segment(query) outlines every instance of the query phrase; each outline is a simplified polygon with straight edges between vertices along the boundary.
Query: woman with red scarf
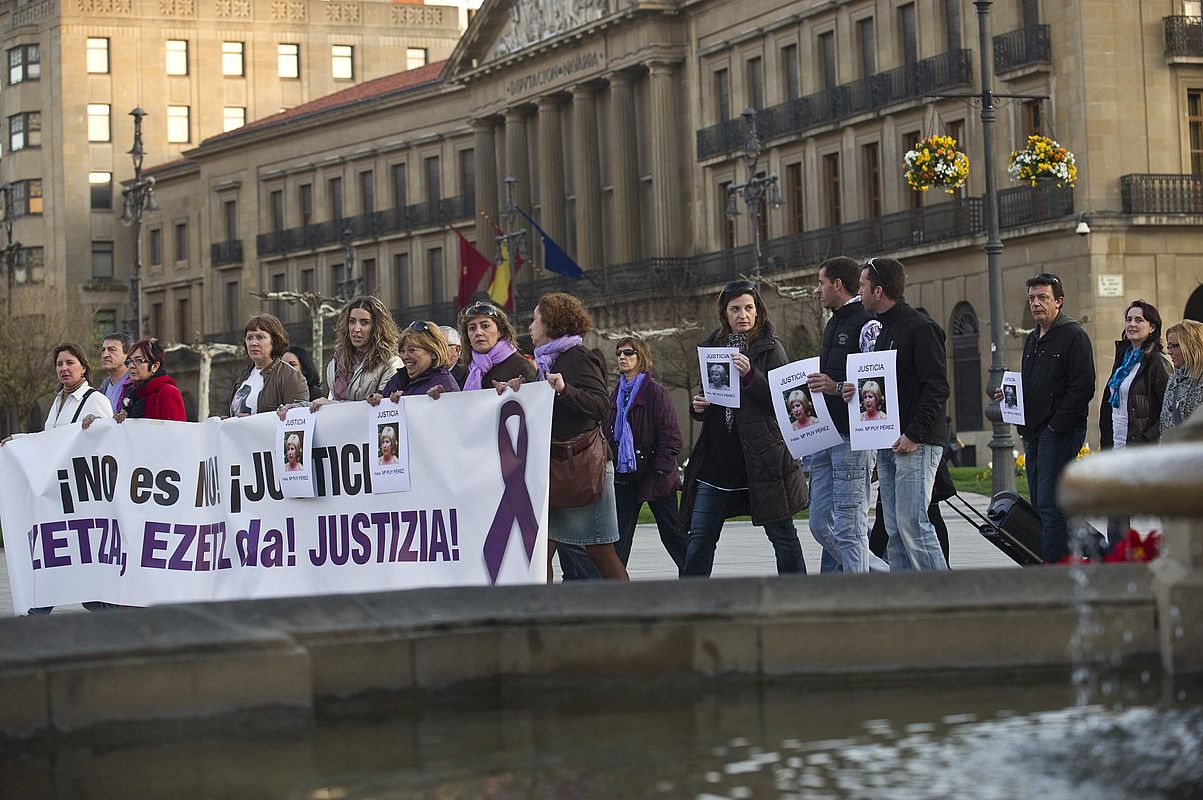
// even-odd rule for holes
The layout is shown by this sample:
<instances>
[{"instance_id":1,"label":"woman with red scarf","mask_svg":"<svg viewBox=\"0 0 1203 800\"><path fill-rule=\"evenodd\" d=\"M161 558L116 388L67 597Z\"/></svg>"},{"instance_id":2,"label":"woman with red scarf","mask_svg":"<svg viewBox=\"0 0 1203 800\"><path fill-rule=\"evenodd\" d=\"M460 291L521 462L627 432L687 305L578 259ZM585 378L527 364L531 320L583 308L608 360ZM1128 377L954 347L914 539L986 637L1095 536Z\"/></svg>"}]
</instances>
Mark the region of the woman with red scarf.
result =
<instances>
[{"instance_id":1,"label":"woman with red scarf","mask_svg":"<svg viewBox=\"0 0 1203 800\"><path fill-rule=\"evenodd\" d=\"M115 421L121 423L125 418L187 421L183 398L173 378L167 374L164 363L165 352L158 339L146 338L135 343L128 352L125 363L129 370L130 380L120 402L120 410L114 416Z\"/></svg>"}]
</instances>

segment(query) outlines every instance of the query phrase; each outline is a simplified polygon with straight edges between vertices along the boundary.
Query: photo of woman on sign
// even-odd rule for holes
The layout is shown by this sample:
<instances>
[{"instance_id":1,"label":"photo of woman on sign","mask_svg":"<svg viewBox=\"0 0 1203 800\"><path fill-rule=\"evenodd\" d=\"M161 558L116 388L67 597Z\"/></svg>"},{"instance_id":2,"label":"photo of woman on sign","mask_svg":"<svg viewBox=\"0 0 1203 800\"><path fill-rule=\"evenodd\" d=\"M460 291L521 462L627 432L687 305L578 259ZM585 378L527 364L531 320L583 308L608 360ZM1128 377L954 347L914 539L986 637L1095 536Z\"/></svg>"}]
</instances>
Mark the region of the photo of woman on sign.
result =
<instances>
[{"instance_id":1,"label":"photo of woman on sign","mask_svg":"<svg viewBox=\"0 0 1203 800\"><path fill-rule=\"evenodd\" d=\"M285 439L284 456L285 470L289 472L303 471L302 454L302 449L303 433L299 432L291 432L286 434Z\"/></svg>"},{"instance_id":2,"label":"photo of woman on sign","mask_svg":"<svg viewBox=\"0 0 1203 800\"><path fill-rule=\"evenodd\" d=\"M398 463L397 454L397 436L395 428L391 425L379 425L379 440L378 463L381 465L392 465Z\"/></svg>"},{"instance_id":3,"label":"photo of woman on sign","mask_svg":"<svg viewBox=\"0 0 1203 800\"><path fill-rule=\"evenodd\" d=\"M861 421L873 421L887 418L885 411L886 401L883 388L884 378L880 377L862 380L860 384L861 408L862 412L860 417Z\"/></svg>"},{"instance_id":4,"label":"photo of woman on sign","mask_svg":"<svg viewBox=\"0 0 1203 800\"><path fill-rule=\"evenodd\" d=\"M730 365L716 362L708 365L707 370L709 387L714 390L724 390L729 389L731 385L730 378Z\"/></svg>"},{"instance_id":5,"label":"photo of woman on sign","mask_svg":"<svg viewBox=\"0 0 1203 800\"><path fill-rule=\"evenodd\" d=\"M792 423L792 430L801 430L809 427L815 423L815 414L812 401L807 391L802 388L792 388L785 393L786 404Z\"/></svg>"}]
</instances>

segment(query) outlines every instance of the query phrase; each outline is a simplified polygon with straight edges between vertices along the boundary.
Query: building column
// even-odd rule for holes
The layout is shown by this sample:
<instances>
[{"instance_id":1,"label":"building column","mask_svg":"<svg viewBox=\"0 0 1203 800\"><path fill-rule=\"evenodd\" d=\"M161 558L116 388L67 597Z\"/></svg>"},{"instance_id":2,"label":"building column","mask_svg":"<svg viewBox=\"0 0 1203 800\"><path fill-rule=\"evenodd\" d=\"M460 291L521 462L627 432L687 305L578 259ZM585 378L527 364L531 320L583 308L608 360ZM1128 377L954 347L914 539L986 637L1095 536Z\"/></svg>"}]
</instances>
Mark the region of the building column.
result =
<instances>
[{"instance_id":1,"label":"building column","mask_svg":"<svg viewBox=\"0 0 1203 800\"><path fill-rule=\"evenodd\" d=\"M475 182L474 188L476 209L486 215L495 222L499 221L498 206L497 165L494 124L490 119L472 121L474 134ZM481 215L477 213L475 223L477 249L491 258L494 249L490 244L495 239L495 231Z\"/></svg>"},{"instance_id":2,"label":"building column","mask_svg":"<svg viewBox=\"0 0 1203 800\"><path fill-rule=\"evenodd\" d=\"M541 214L540 224L550 237L558 242L563 242L565 237L563 145L562 141L561 106L553 97L539 98L537 104L538 123L537 148L539 155L539 194Z\"/></svg>"},{"instance_id":3,"label":"building column","mask_svg":"<svg viewBox=\"0 0 1203 800\"><path fill-rule=\"evenodd\" d=\"M572 102L574 141L574 182L577 262L585 269L602 267L600 163L597 130L596 92L586 85L572 88Z\"/></svg>"},{"instance_id":4,"label":"building column","mask_svg":"<svg viewBox=\"0 0 1203 800\"><path fill-rule=\"evenodd\" d=\"M675 67L670 63L659 62L650 64L650 93L649 112L651 132L651 147L653 207L651 211L654 228L654 255L661 257L677 256L682 226L680 172L678 157L680 128L676 112Z\"/></svg>"},{"instance_id":5,"label":"building column","mask_svg":"<svg viewBox=\"0 0 1203 800\"><path fill-rule=\"evenodd\" d=\"M505 111L505 178L512 177L516 179L514 194L514 201L518 207L529 213L531 208L530 177L528 150L527 124L526 115L520 110L512 108ZM523 219L519 217L511 222L517 230L526 230L525 249L528 255L525 281L532 281L535 271L533 267L534 255L537 249L533 240L533 232Z\"/></svg>"},{"instance_id":6,"label":"building column","mask_svg":"<svg viewBox=\"0 0 1203 800\"><path fill-rule=\"evenodd\" d=\"M616 265L638 261L640 236L638 205L638 153L636 143L633 88L631 76L623 73L615 73L610 76L610 117L611 125L610 148L610 165L613 189L611 214L612 256Z\"/></svg>"}]
</instances>

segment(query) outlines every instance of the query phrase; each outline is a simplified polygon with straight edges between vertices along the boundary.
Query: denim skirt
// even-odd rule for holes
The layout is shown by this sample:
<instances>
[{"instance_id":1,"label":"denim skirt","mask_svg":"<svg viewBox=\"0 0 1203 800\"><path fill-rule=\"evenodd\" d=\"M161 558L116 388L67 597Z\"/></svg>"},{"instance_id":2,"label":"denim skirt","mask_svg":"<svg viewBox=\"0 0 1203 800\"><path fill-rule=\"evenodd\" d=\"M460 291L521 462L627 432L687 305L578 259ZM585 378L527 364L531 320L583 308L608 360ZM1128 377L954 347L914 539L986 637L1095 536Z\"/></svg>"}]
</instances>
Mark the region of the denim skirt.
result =
<instances>
[{"instance_id":1,"label":"denim skirt","mask_svg":"<svg viewBox=\"0 0 1203 800\"><path fill-rule=\"evenodd\" d=\"M614 470L612 462L607 462L602 496L591 505L575 508L548 508L548 536L553 542L583 546L612 543L619 540L614 485Z\"/></svg>"}]
</instances>

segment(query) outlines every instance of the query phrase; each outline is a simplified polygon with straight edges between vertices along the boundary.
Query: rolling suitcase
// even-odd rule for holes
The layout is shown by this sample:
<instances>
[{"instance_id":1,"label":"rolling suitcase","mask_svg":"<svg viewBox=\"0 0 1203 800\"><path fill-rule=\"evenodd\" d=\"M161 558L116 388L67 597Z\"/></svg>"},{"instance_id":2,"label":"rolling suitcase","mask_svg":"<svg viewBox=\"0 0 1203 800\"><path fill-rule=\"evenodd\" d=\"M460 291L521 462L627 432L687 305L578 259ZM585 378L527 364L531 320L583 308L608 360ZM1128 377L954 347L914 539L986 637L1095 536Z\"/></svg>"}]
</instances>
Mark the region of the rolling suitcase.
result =
<instances>
[{"instance_id":1,"label":"rolling suitcase","mask_svg":"<svg viewBox=\"0 0 1203 800\"><path fill-rule=\"evenodd\" d=\"M1007 491L999 493L993 497L986 513L987 522L979 526L979 530L985 538L1022 567L1043 564L1043 523L1029 502L1017 493Z\"/></svg>"}]
</instances>

